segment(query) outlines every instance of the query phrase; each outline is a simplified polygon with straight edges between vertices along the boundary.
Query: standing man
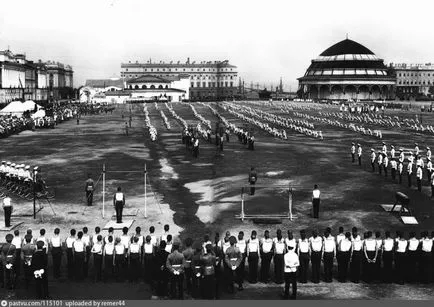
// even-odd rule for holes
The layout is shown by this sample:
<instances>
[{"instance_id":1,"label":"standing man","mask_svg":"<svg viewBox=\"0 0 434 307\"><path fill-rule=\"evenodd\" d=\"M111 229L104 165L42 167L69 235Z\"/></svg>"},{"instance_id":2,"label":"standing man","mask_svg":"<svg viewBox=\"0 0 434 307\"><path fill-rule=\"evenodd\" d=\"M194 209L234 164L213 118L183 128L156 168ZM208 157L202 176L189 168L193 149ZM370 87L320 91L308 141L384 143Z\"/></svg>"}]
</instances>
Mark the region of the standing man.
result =
<instances>
[{"instance_id":1,"label":"standing man","mask_svg":"<svg viewBox=\"0 0 434 307\"><path fill-rule=\"evenodd\" d=\"M273 241L269 236L269 230L264 231L264 238L262 238L260 246L261 261L260 276L260 280L264 283L268 283L269 279L269 275L271 259L273 255Z\"/></svg>"},{"instance_id":2,"label":"standing man","mask_svg":"<svg viewBox=\"0 0 434 307\"><path fill-rule=\"evenodd\" d=\"M37 245L37 249L32 258L32 270L34 274L36 288L37 298L40 299L49 299L48 289L47 266L47 259L44 250L44 241L39 241L35 244Z\"/></svg>"},{"instance_id":3,"label":"standing man","mask_svg":"<svg viewBox=\"0 0 434 307\"><path fill-rule=\"evenodd\" d=\"M431 189L432 194L431 192L431 198L434 198L434 172L432 172L430 179Z\"/></svg>"},{"instance_id":4,"label":"standing man","mask_svg":"<svg viewBox=\"0 0 434 307\"><path fill-rule=\"evenodd\" d=\"M352 163L356 162L355 161L355 157L356 149L355 144L353 141L351 148Z\"/></svg>"},{"instance_id":5,"label":"standing man","mask_svg":"<svg viewBox=\"0 0 434 307\"><path fill-rule=\"evenodd\" d=\"M391 168L391 176L393 181L395 182L396 178L397 164L396 160L393 157L390 162Z\"/></svg>"},{"instance_id":6,"label":"standing man","mask_svg":"<svg viewBox=\"0 0 434 307\"><path fill-rule=\"evenodd\" d=\"M320 196L320 191L318 187L315 183L314 188L312 195L313 214L313 218L319 218L319 214Z\"/></svg>"},{"instance_id":7,"label":"standing man","mask_svg":"<svg viewBox=\"0 0 434 307\"><path fill-rule=\"evenodd\" d=\"M11 198L6 194L4 199L3 200L3 207L5 219L5 227L9 227L11 226L10 221L11 223L11 216L13 208L13 207L11 203Z\"/></svg>"},{"instance_id":8,"label":"standing man","mask_svg":"<svg viewBox=\"0 0 434 307\"><path fill-rule=\"evenodd\" d=\"M180 242L174 242L172 248L172 253L168 255L166 262L167 269L171 275L170 281L171 297L173 299L183 299L183 285L184 275L185 259L182 253L179 252Z\"/></svg>"},{"instance_id":9,"label":"standing man","mask_svg":"<svg viewBox=\"0 0 434 307\"><path fill-rule=\"evenodd\" d=\"M254 168L255 167L251 167L251 169L249 173L248 181L251 187L250 190L250 195L254 195L255 193L255 184L257 180L257 173Z\"/></svg>"},{"instance_id":10,"label":"standing man","mask_svg":"<svg viewBox=\"0 0 434 307\"><path fill-rule=\"evenodd\" d=\"M324 268L325 282L329 283L332 282L332 274L334 258L336 257L336 243L335 239L331 234L331 229L327 228L325 232L324 241L323 239L322 257L324 265Z\"/></svg>"},{"instance_id":11,"label":"standing man","mask_svg":"<svg viewBox=\"0 0 434 307\"><path fill-rule=\"evenodd\" d=\"M25 243L22 248L22 253L21 257L23 261L24 274L25 280L25 288L27 291L29 286L30 282L30 281L33 277L33 272L31 267L32 265L32 259L34 254L36 250L36 246L33 244L31 235L26 235L25 238Z\"/></svg>"},{"instance_id":12,"label":"standing man","mask_svg":"<svg viewBox=\"0 0 434 307\"><path fill-rule=\"evenodd\" d=\"M318 235L316 230L315 229L312 233L312 237L309 238L310 244L311 255L312 271L312 282L315 283L319 283L320 279L320 274L321 256L322 252L323 242L322 238Z\"/></svg>"},{"instance_id":13,"label":"standing man","mask_svg":"<svg viewBox=\"0 0 434 307\"><path fill-rule=\"evenodd\" d=\"M371 149L371 160L372 172L375 172L375 164L376 156L375 151L372 147Z\"/></svg>"},{"instance_id":14,"label":"standing man","mask_svg":"<svg viewBox=\"0 0 434 307\"><path fill-rule=\"evenodd\" d=\"M407 166L407 170L408 182L408 187L411 187L412 185L412 181L411 183L413 168L413 164L412 160L410 160Z\"/></svg>"},{"instance_id":15,"label":"standing man","mask_svg":"<svg viewBox=\"0 0 434 307\"><path fill-rule=\"evenodd\" d=\"M306 233L305 230L301 230L300 233L300 239L298 239L298 248L297 250L300 262L300 282L303 283L307 283L307 274L309 265L310 257L310 246L309 241L306 237Z\"/></svg>"},{"instance_id":16,"label":"standing man","mask_svg":"<svg viewBox=\"0 0 434 307\"><path fill-rule=\"evenodd\" d=\"M92 179L90 174L88 174L88 178L85 183L85 189L87 204L88 206L92 206L93 198L94 186L94 182Z\"/></svg>"},{"instance_id":17,"label":"standing man","mask_svg":"<svg viewBox=\"0 0 434 307\"><path fill-rule=\"evenodd\" d=\"M399 184L402 184L402 180L403 168L403 164L404 163L400 162L398 164L398 170L399 180Z\"/></svg>"},{"instance_id":18,"label":"standing man","mask_svg":"<svg viewBox=\"0 0 434 307\"><path fill-rule=\"evenodd\" d=\"M422 188L422 179L423 175L422 166L420 165L418 165L416 173L417 183L418 191L421 192Z\"/></svg>"},{"instance_id":19,"label":"standing man","mask_svg":"<svg viewBox=\"0 0 434 307\"><path fill-rule=\"evenodd\" d=\"M251 234L251 238L249 240L247 244L247 253L249 272L249 277L248 279L249 283L253 283L253 284L257 283L258 279L258 270L259 254L259 250L260 246L259 239L256 238L257 233L254 229Z\"/></svg>"},{"instance_id":20,"label":"standing man","mask_svg":"<svg viewBox=\"0 0 434 307\"><path fill-rule=\"evenodd\" d=\"M432 161L431 163L431 158L427 158L427 166L426 164L427 174L428 182L430 181L431 175L432 174L434 169L433 168Z\"/></svg>"},{"instance_id":21,"label":"standing man","mask_svg":"<svg viewBox=\"0 0 434 307\"><path fill-rule=\"evenodd\" d=\"M227 249L225 253L226 270L228 281L228 289L229 293L234 293L234 282L238 282L238 290L243 290L242 282L241 280L237 280L236 275L236 271L241 263L243 257L238 247L235 246L237 239L232 235L229 239L230 245Z\"/></svg>"},{"instance_id":22,"label":"standing man","mask_svg":"<svg viewBox=\"0 0 434 307\"><path fill-rule=\"evenodd\" d=\"M15 260L16 254L16 247L12 244L13 236L12 234L7 234L5 238L6 242L2 247L0 257L1 255L2 268L4 276L4 286L10 290L14 290L15 286L16 258Z\"/></svg>"},{"instance_id":23,"label":"standing man","mask_svg":"<svg viewBox=\"0 0 434 307\"><path fill-rule=\"evenodd\" d=\"M391 159L394 159L395 157L395 150L393 145L391 145L390 156L391 154Z\"/></svg>"},{"instance_id":24,"label":"standing man","mask_svg":"<svg viewBox=\"0 0 434 307\"><path fill-rule=\"evenodd\" d=\"M279 284L283 283L284 275L284 259L286 250L285 241L282 236L281 231L282 230L278 229L276 234L276 238L273 239L274 247L274 256L273 260L274 266L275 284Z\"/></svg>"},{"instance_id":25,"label":"standing man","mask_svg":"<svg viewBox=\"0 0 434 307\"><path fill-rule=\"evenodd\" d=\"M284 259L285 266L284 271L285 287L285 291L284 296L286 300L289 296L289 287L291 283L292 285L292 294L291 298L295 300L296 299L297 287L297 269L300 264L299 260L299 256L294 252L294 248L291 246L288 247L288 252L285 254Z\"/></svg>"},{"instance_id":26,"label":"standing man","mask_svg":"<svg viewBox=\"0 0 434 307\"><path fill-rule=\"evenodd\" d=\"M121 191L121 187L118 187L116 192L113 198L113 201L116 213L116 217L117 223L122 223L122 212L125 205L125 196Z\"/></svg>"},{"instance_id":27,"label":"standing man","mask_svg":"<svg viewBox=\"0 0 434 307\"><path fill-rule=\"evenodd\" d=\"M360 144L357 144L358 148L357 149L358 161L358 165L361 166L362 149L362 148Z\"/></svg>"},{"instance_id":28,"label":"standing man","mask_svg":"<svg viewBox=\"0 0 434 307\"><path fill-rule=\"evenodd\" d=\"M384 170L385 176L386 178L388 174L388 166L389 160L387 154L384 154L383 161L383 166Z\"/></svg>"}]
</instances>

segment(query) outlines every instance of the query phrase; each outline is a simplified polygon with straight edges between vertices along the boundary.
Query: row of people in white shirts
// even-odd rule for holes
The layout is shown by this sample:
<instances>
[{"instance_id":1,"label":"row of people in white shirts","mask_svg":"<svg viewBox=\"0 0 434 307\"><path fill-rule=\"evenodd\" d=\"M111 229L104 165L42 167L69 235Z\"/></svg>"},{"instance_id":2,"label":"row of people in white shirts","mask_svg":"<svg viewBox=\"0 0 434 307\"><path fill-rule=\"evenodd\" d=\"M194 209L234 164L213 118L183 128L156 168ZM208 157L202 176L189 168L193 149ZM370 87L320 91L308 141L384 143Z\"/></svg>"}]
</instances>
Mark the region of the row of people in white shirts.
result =
<instances>
[{"instance_id":1,"label":"row of people in white shirts","mask_svg":"<svg viewBox=\"0 0 434 307\"><path fill-rule=\"evenodd\" d=\"M410 150L408 159L414 159L414 157L418 157L421 153L421 152L417 143L415 143L415 147L413 152L411 152ZM404 149L400 147L399 154L399 158L400 162L403 162L405 158ZM432 153L430 149L431 148L427 146L425 155L427 160L432 158ZM383 142L381 152L386 155L387 155L388 151L387 146L385 142ZM395 153L396 153L395 149L393 145L391 145L390 154L390 158L395 158Z\"/></svg>"}]
</instances>

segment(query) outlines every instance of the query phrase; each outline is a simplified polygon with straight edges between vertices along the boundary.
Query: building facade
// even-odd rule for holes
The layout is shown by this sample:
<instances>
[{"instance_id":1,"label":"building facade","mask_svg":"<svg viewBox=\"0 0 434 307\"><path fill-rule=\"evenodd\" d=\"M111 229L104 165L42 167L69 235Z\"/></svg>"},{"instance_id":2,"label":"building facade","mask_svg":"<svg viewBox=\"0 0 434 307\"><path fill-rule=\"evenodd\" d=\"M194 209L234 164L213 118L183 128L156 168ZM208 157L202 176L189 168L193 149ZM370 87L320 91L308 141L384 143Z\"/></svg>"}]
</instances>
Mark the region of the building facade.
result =
<instances>
[{"instance_id":1,"label":"building facade","mask_svg":"<svg viewBox=\"0 0 434 307\"><path fill-rule=\"evenodd\" d=\"M379 58L370 50L364 46L352 40L346 39L328 48L315 59L313 59L304 76L299 79L299 88L298 93L301 98L310 99L356 100L394 99L394 87L396 83L394 76L390 75L388 68L384 65L383 60Z\"/></svg>"},{"instance_id":2,"label":"building facade","mask_svg":"<svg viewBox=\"0 0 434 307\"><path fill-rule=\"evenodd\" d=\"M10 50L0 51L0 104L6 104L15 100L33 100L39 103L43 103L53 99L67 99L73 97L73 71L70 66L59 63L50 62L44 63L40 60L36 62L31 61L26 58L25 54L13 54Z\"/></svg>"},{"instance_id":3,"label":"building facade","mask_svg":"<svg viewBox=\"0 0 434 307\"><path fill-rule=\"evenodd\" d=\"M389 66L396 78L396 97L403 100L412 100L416 99L429 98L434 96L434 64L429 63L427 64L421 64L391 63Z\"/></svg>"},{"instance_id":4,"label":"building facade","mask_svg":"<svg viewBox=\"0 0 434 307\"><path fill-rule=\"evenodd\" d=\"M161 61L156 63L149 60L147 63L131 62L121 64L121 77L126 81L143 76L153 76L165 78L175 78L181 76L188 75L189 79L189 100L213 100L228 99L237 95L238 74L236 66L229 64L229 60L221 61L214 61L190 62L190 58L184 63L172 61L168 63Z\"/></svg>"}]
</instances>

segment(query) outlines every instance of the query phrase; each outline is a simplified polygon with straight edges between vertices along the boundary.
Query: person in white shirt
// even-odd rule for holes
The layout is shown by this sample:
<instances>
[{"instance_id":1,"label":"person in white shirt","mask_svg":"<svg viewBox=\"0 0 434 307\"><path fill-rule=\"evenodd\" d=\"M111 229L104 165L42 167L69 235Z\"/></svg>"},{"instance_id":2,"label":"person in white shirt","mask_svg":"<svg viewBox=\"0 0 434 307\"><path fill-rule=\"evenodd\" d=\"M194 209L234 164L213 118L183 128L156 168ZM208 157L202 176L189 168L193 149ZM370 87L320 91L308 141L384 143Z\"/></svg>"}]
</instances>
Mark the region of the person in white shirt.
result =
<instances>
[{"instance_id":1,"label":"person in white shirt","mask_svg":"<svg viewBox=\"0 0 434 307\"><path fill-rule=\"evenodd\" d=\"M149 231L149 236L151 237L151 241L150 241L153 246L154 250L157 248L158 242L157 236L155 234L155 228L154 226L150 226Z\"/></svg>"},{"instance_id":2,"label":"person in white shirt","mask_svg":"<svg viewBox=\"0 0 434 307\"><path fill-rule=\"evenodd\" d=\"M396 174L398 166L397 161L396 163L396 159L392 158L394 159L391 159L390 163L391 169L391 176L393 181L397 180L396 179Z\"/></svg>"},{"instance_id":3,"label":"person in white shirt","mask_svg":"<svg viewBox=\"0 0 434 307\"><path fill-rule=\"evenodd\" d=\"M287 233L287 238L285 238L285 245L286 247L291 246L295 249L293 250L296 251L297 243L296 239L295 239L291 230L288 230ZM286 254L286 251L285 252Z\"/></svg>"},{"instance_id":4,"label":"person in white shirt","mask_svg":"<svg viewBox=\"0 0 434 307\"><path fill-rule=\"evenodd\" d=\"M127 256L127 252L125 251L125 247L120 238L118 236L115 240L114 251L114 273L116 281L123 281L123 280L125 276L125 272Z\"/></svg>"},{"instance_id":5,"label":"person in white shirt","mask_svg":"<svg viewBox=\"0 0 434 307\"><path fill-rule=\"evenodd\" d=\"M60 230L61 229L57 228L54 231L54 236L51 238L50 243L51 252L53 263L53 277L56 279L60 278L61 274L61 270L60 268L61 264L62 250L62 241L60 235Z\"/></svg>"},{"instance_id":6,"label":"person in white shirt","mask_svg":"<svg viewBox=\"0 0 434 307\"><path fill-rule=\"evenodd\" d=\"M362 152L362 148L360 144L357 144L358 148L357 148L358 164L360 166L361 166Z\"/></svg>"},{"instance_id":7,"label":"person in white shirt","mask_svg":"<svg viewBox=\"0 0 434 307\"><path fill-rule=\"evenodd\" d=\"M418 191L421 192L422 190L422 182L423 174L422 167L423 166L419 165L418 164L416 172L417 184Z\"/></svg>"},{"instance_id":8,"label":"person in white shirt","mask_svg":"<svg viewBox=\"0 0 434 307\"><path fill-rule=\"evenodd\" d=\"M77 233L77 239L74 241L73 246L74 260L75 268L76 280L79 281L83 280L84 265L85 257L85 253L86 247L84 242L82 240L83 234L82 230Z\"/></svg>"},{"instance_id":9,"label":"person in white shirt","mask_svg":"<svg viewBox=\"0 0 434 307\"><path fill-rule=\"evenodd\" d=\"M352 230L352 251L350 267L351 277L351 281L355 283L359 283L360 279L361 262L362 258L362 241L358 233L357 227L353 227Z\"/></svg>"},{"instance_id":10,"label":"person in white shirt","mask_svg":"<svg viewBox=\"0 0 434 307\"><path fill-rule=\"evenodd\" d=\"M257 236L257 233L254 229L251 233L251 237L248 242L247 245L247 255L248 259L249 275L248 281L253 284L257 283L258 279L258 270L259 254L260 244L259 239L255 236Z\"/></svg>"},{"instance_id":11,"label":"person in white shirt","mask_svg":"<svg viewBox=\"0 0 434 307\"><path fill-rule=\"evenodd\" d=\"M102 273L103 253L103 240L102 235L98 234L96 237L96 242L94 241L91 251L91 252L93 256L93 265L95 269L95 272L94 281L97 282L102 280Z\"/></svg>"},{"instance_id":12,"label":"person in white shirt","mask_svg":"<svg viewBox=\"0 0 434 307\"><path fill-rule=\"evenodd\" d=\"M235 272L238 279L239 280L243 281L244 279L245 266L246 252L246 241L244 238L244 232L240 231L238 235L237 243L235 245L240 251L242 257L240 265L237 267L236 272ZM207 243L207 245L212 243L210 242L205 242Z\"/></svg>"},{"instance_id":13,"label":"person in white shirt","mask_svg":"<svg viewBox=\"0 0 434 307\"><path fill-rule=\"evenodd\" d=\"M402 232L401 231L397 231L396 245L395 256L395 269L397 277L397 280L398 284L404 284L404 282L406 270L407 254L408 242L404 237Z\"/></svg>"},{"instance_id":14,"label":"person in white shirt","mask_svg":"<svg viewBox=\"0 0 434 307\"><path fill-rule=\"evenodd\" d=\"M428 237L428 231L424 231L421 235L420 243L421 255L421 263L420 265L421 271L420 273L421 281L426 284L431 280L432 264L433 239Z\"/></svg>"},{"instance_id":15,"label":"person in white shirt","mask_svg":"<svg viewBox=\"0 0 434 307\"><path fill-rule=\"evenodd\" d=\"M376 156L375 151L372 147L371 149L371 162L372 172L375 172L375 166Z\"/></svg>"},{"instance_id":16,"label":"person in white shirt","mask_svg":"<svg viewBox=\"0 0 434 307\"><path fill-rule=\"evenodd\" d=\"M413 163L414 162L410 161L407 166L407 173L408 183L408 187L411 187L412 185L412 179L413 167Z\"/></svg>"},{"instance_id":17,"label":"person in white shirt","mask_svg":"<svg viewBox=\"0 0 434 307\"><path fill-rule=\"evenodd\" d=\"M116 217L117 223L122 223L122 215L123 209L125 205L125 196L121 191L121 187L119 187L118 186L117 191L114 195L113 200L113 204L115 208L116 213Z\"/></svg>"},{"instance_id":18,"label":"person in white shirt","mask_svg":"<svg viewBox=\"0 0 434 307\"><path fill-rule=\"evenodd\" d=\"M269 274L270 269L270 265L273 254L273 241L269 236L269 232L267 229L264 233L264 238L262 238L260 246L261 259L260 280L265 283L268 283L270 278Z\"/></svg>"},{"instance_id":19,"label":"person in white shirt","mask_svg":"<svg viewBox=\"0 0 434 307\"><path fill-rule=\"evenodd\" d=\"M331 230L328 226L324 234L323 246L322 251L322 257L324 264L324 269L325 281L328 283L332 282L332 272L334 259L336 255L336 243L335 239L331 234Z\"/></svg>"},{"instance_id":20,"label":"person in white shirt","mask_svg":"<svg viewBox=\"0 0 434 307\"><path fill-rule=\"evenodd\" d=\"M402 162L399 162L398 165L398 172L399 184L402 184L402 179L403 171L404 167Z\"/></svg>"},{"instance_id":21,"label":"person in white shirt","mask_svg":"<svg viewBox=\"0 0 434 307\"><path fill-rule=\"evenodd\" d=\"M279 228L276 232L276 236L273 240L274 250L274 256L273 260L274 266L275 284L281 284L283 283L284 263L284 257L286 250L285 245L285 241L282 236L281 230Z\"/></svg>"},{"instance_id":22,"label":"person in white shirt","mask_svg":"<svg viewBox=\"0 0 434 307\"><path fill-rule=\"evenodd\" d=\"M291 298L296 300L297 288L297 268L298 268L300 264L299 260L299 256L295 253L293 248L294 247L290 246L288 248L288 252L285 254L284 259L284 266L285 266L284 270L285 288L284 297L287 298L289 297L289 289L291 283L292 285L292 294Z\"/></svg>"},{"instance_id":23,"label":"person in white shirt","mask_svg":"<svg viewBox=\"0 0 434 307\"><path fill-rule=\"evenodd\" d=\"M160 238L160 242L162 241L166 241L167 244L167 237L169 234L170 226L167 224L165 224L163 230L164 228L164 233L162 234ZM170 251L169 253L171 253Z\"/></svg>"},{"instance_id":24,"label":"person in white shirt","mask_svg":"<svg viewBox=\"0 0 434 307\"><path fill-rule=\"evenodd\" d=\"M92 242L90 235L88 233L88 227L83 227L83 233L82 240L85 245L85 256L84 260L83 269L84 278L87 278L88 276L89 264L91 254Z\"/></svg>"},{"instance_id":25,"label":"person in white shirt","mask_svg":"<svg viewBox=\"0 0 434 307\"><path fill-rule=\"evenodd\" d=\"M430 182L432 171L433 173L433 166L431 160L431 158L427 158L426 170L428 181L429 182Z\"/></svg>"},{"instance_id":26,"label":"person in white shirt","mask_svg":"<svg viewBox=\"0 0 434 307\"><path fill-rule=\"evenodd\" d=\"M305 230L301 230L300 233L300 239L298 240L297 249L297 253L299 257L300 265L299 272L300 270L300 282L303 283L307 283L307 274L309 266L310 256L310 247L309 240L307 239ZM291 246L293 245L287 245L287 248Z\"/></svg>"},{"instance_id":27,"label":"person in white shirt","mask_svg":"<svg viewBox=\"0 0 434 307\"><path fill-rule=\"evenodd\" d=\"M143 255L144 269L144 273L145 281L149 282L151 285L151 289L154 285L154 281L156 271L154 267L154 263L155 245L153 244L151 235L147 235L145 239L145 242L143 246Z\"/></svg>"},{"instance_id":28,"label":"person in white shirt","mask_svg":"<svg viewBox=\"0 0 434 307\"><path fill-rule=\"evenodd\" d=\"M67 258L68 276L68 280L72 280L74 276L74 263L73 244L76 239L75 234L76 236L76 232L75 228L70 230L70 235L66 240L65 245L66 243L67 253Z\"/></svg>"},{"instance_id":29,"label":"person in white shirt","mask_svg":"<svg viewBox=\"0 0 434 307\"><path fill-rule=\"evenodd\" d=\"M390 231L386 231L385 234L385 239L383 240L382 249L383 274L382 279L383 282L392 282L393 270L393 261L394 245L395 245L394 241L391 237Z\"/></svg>"},{"instance_id":30,"label":"person in white shirt","mask_svg":"<svg viewBox=\"0 0 434 307\"><path fill-rule=\"evenodd\" d=\"M123 227L122 232L123 233L120 238L121 239L121 243L124 245L125 253L129 252L128 251L131 238L130 237L128 234L128 227Z\"/></svg>"},{"instance_id":31,"label":"person in white shirt","mask_svg":"<svg viewBox=\"0 0 434 307\"><path fill-rule=\"evenodd\" d=\"M109 275L111 278L114 274L114 247L113 236L109 236L106 243L105 244L103 249L104 267L104 281L108 281Z\"/></svg>"},{"instance_id":32,"label":"person in white shirt","mask_svg":"<svg viewBox=\"0 0 434 307\"><path fill-rule=\"evenodd\" d=\"M311 254L312 270L312 282L315 283L319 283L320 279L320 270L322 251L323 246L322 237L318 236L317 232L315 229L312 233L312 237L309 238Z\"/></svg>"},{"instance_id":33,"label":"person in white shirt","mask_svg":"<svg viewBox=\"0 0 434 307\"><path fill-rule=\"evenodd\" d=\"M382 259L382 248L383 240L382 240L380 231L376 231L375 234L375 238L377 251L376 264L376 269L374 273L374 280L379 281L383 280L382 279L381 277Z\"/></svg>"},{"instance_id":34,"label":"person in white shirt","mask_svg":"<svg viewBox=\"0 0 434 307\"><path fill-rule=\"evenodd\" d=\"M337 249L338 251L337 255L338 269L338 281L341 282L346 282L347 278L348 271L348 267L351 257L352 245L351 238L351 234L350 232L346 232L344 236L344 238L339 241Z\"/></svg>"},{"instance_id":35,"label":"person in white shirt","mask_svg":"<svg viewBox=\"0 0 434 307\"><path fill-rule=\"evenodd\" d=\"M351 146L351 151L350 149L352 158L352 163L356 162L355 161L355 157L356 149L354 141Z\"/></svg>"},{"instance_id":36,"label":"person in white shirt","mask_svg":"<svg viewBox=\"0 0 434 307\"><path fill-rule=\"evenodd\" d=\"M128 252L129 268L129 273L130 271L129 278L130 282L137 282L139 278L141 271L140 258L141 260L141 251L138 237L133 237L133 241L129 246Z\"/></svg>"},{"instance_id":37,"label":"person in white shirt","mask_svg":"<svg viewBox=\"0 0 434 307\"><path fill-rule=\"evenodd\" d=\"M378 257L377 245L376 241L373 237L371 231L367 231L363 246L364 264L363 266L364 268L363 272L365 276L365 280L368 284L374 280L376 265L377 255Z\"/></svg>"},{"instance_id":38,"label":"person in white shirt","mask_svg":"<svg viewBox=\"0 0 434 307\"><path fill-rule=\"evenodd\" d=\"M314 187L314 189L312 193L312 197L313 213L313 218L319 218L319 214L320 198L320 191L318 187L319 186L315 184Z\"/></svg>"},{"instance_id":39,"label":"person in white shirt","mask_svg":"<svg viewBox=\"0 0 434 307\"><path fill-rule=\"evenodd\" d=\"M416 233L414 232L410 232L409 237L410 237L408 241L408 253L406 265L406 269L408 273L407 276L409 282L416 282L417 280L417 272L420 253L419 252L419 248L420 242L416 237Z\"/></svg>"},{"instance_id":40,"label":"person in white shirt","mask_svg":"<svg viewBox=\"0 0 434 307\"><path fill-rule=\"evenodd\" d=\"M383 153L380 151L378 151L377 160L378 167L378 171L380 175L382 174L383 166Z\"/></svg>"}]
</instances>

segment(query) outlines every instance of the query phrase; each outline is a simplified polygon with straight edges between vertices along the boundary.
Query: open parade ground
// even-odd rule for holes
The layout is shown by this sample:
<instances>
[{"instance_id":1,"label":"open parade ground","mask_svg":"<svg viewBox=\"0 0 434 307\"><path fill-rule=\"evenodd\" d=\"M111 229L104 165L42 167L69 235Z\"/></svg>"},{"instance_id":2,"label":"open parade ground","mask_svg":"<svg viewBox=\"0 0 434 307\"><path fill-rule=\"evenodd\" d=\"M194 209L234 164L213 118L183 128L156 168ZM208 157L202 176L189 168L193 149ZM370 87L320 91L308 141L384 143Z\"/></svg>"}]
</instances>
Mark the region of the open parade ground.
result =
<instances>
[{"instance_id":1,"label":"open parade ground","mask_svg":"<svg viewBox=\"0 0 434 307\"><path fill-rule=\"evenodd\" d=\"M324 118L324 112L339 112L339 106L314 104L303 105L295 102L255 102L236 102L235 105L247 106L283 117L304 120L315 125L315 130L322 132L323 139L315 138L286 128L287 139L278 138L230 113L223 103L191 103L199 115L210 122L212 132L219 119L208 105L219 112L228 122L251 132L255 138L255 149L250 151L232 132L221 153L216 146L214 133L210 144L201 137L199 156L195 158L181 141L183 127L163 103L147 105L150 121L157 131L157 139L152 141L145 123L144 104L118 105L113 113L83 116L78 125L74 119L63 123L53 129L28 131L0 140L0 153L3 160L39 166L49 189L56 196L49 202L42 200L36 201L37 217L33 220L33 202L12 196L14 207L11 224L24 233L29 227L36 233L44 227L51 236L55 227L61 227L61 235L65 238L71 228L80 229L86 225L92 231L95 226L103 227L114 218L113 197L117 187L121 187L126 196L124 221L131 221L129 232L133 233L136 226L140 226L146 235L150 226L155 226L157 235L162 233L164 224L170 224L170 232L183 240L189 237L200 241L206 233L213 237L217 231L223 236L227 230L236 235L242 229L248 238L252 230L257 230L260 237L267 228L273 237L277 229L292 230L297 238L300 230L306 229L309 236L315 228L321 233L329 226L335 235L340 225L348 232L355 225L361 234L366 231L403 231L407 236L410 231L431 231L434 224L434 209L430 186L424 174L422 193L415 186L408 188L406 175L401 185L371 170L370 149L380 150L382 142L409 151L413 150L415 141L424 152L426 146L434 147L431 134L411 130L405 127L397 128L372 125L371 129L382 130L382 139L337 126L296 116L293 112ZM402 286L354 284L315 284L299 285L299 298L352 298L361 299L378 298L433 299L431 287L415 284ZM50 283L52 297L91 298L97 297L118 298L116 291L106 291L106 286L96 286L92 292L84 286L70 287L68 282ZM291 194L293 219L279 218L270 223L268 219L251 220L235 218L241 211L241 188L248 185L248 172L254 166L258 174L257 188L254 197L244 190L244 215L288 215L289 198ZM387 213L381 205L393 205L398 191L408 195L412 214L418 222L413 225L404 224L398 213ZM278 298L281 288L277 285L247 285L246 290L225 298ZM195 126L202 121L196 117L188 103L171 103L170 107L189 125ZM145 286L117 285L125 290L122 297L148 299L152 296ZM86 206L84 188L88 173L96 183L93 207ZM311 196L315 183L321 189L321 202L319 219L313 219ZM421 116L418 108L407 111L386 109L384 114L409 119ZM361 167L351 161L350 147L352 142L360 143L363 149ZM433 113L423 113L423 123L432 125L434 121ZM12 295L18 298L27 297L25 291L16 290ZM144 177L145 164L147 169L146 208ZM124 125L132 119L127 137ZM166 125L160 112L164 112L170 127ZM1 241L9 230L2 229ZM282 105L292 109L283 113ZM103 209L103 183L105 192ZM271 127L283 128L269 123ZM339 120L350 124L350 120ZM103 165L106 171L103 179Z\"/></svg>"}]
</instances>

